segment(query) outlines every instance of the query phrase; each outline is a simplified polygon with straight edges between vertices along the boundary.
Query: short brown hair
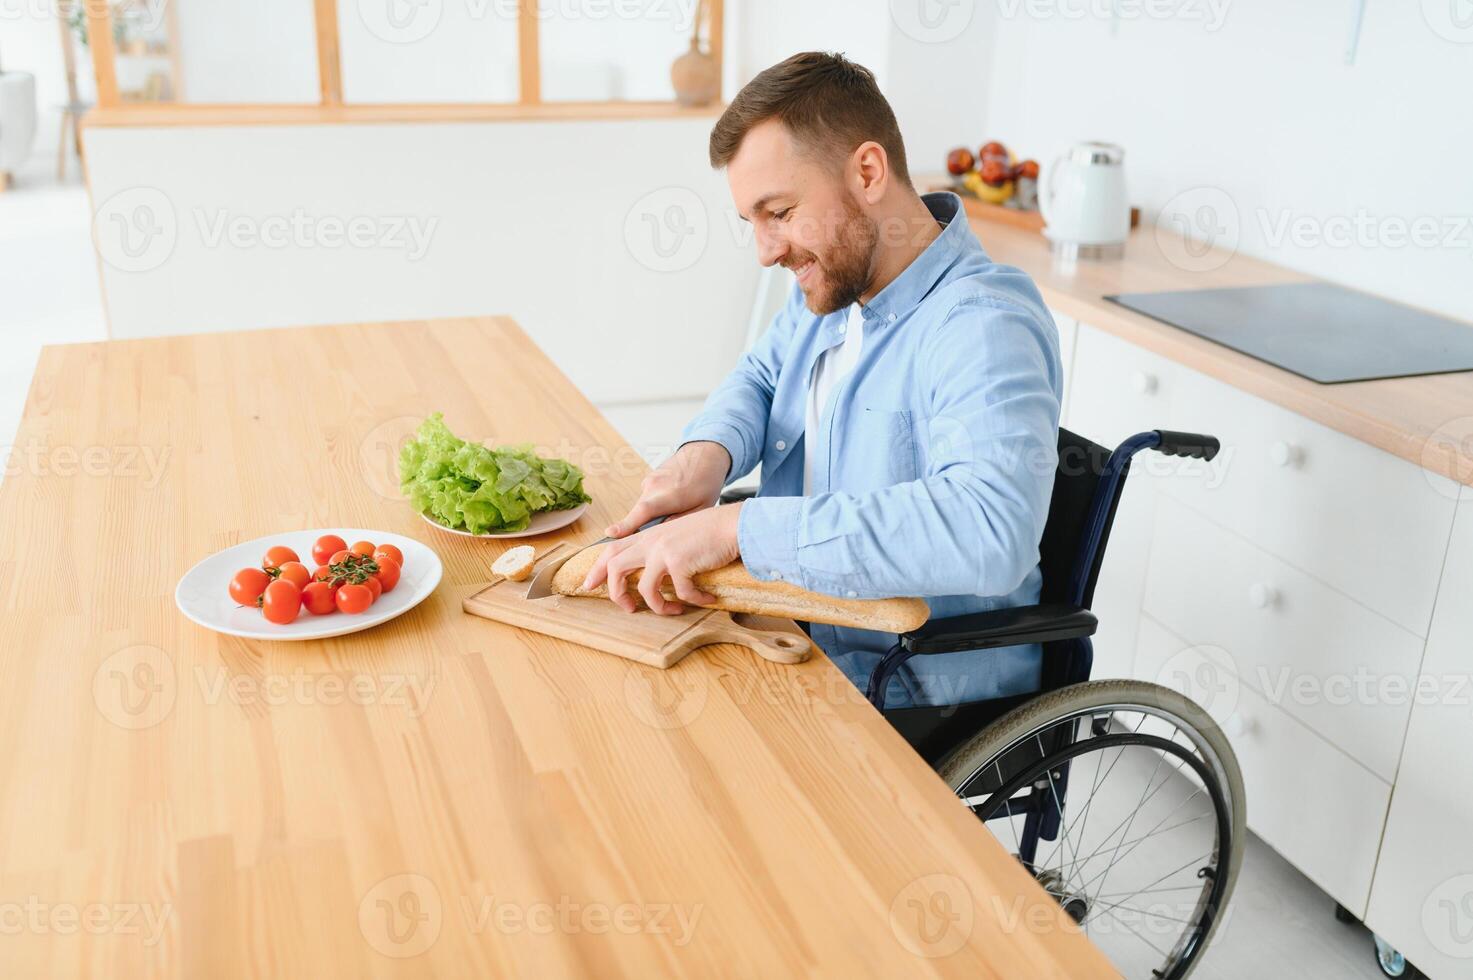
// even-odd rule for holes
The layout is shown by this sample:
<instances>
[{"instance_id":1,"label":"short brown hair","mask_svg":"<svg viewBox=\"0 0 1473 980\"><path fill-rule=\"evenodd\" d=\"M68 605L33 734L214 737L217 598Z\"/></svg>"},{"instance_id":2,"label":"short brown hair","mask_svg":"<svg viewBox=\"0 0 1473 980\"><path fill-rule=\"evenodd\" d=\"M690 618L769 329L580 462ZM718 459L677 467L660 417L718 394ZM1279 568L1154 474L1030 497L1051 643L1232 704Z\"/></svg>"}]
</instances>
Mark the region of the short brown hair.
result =
<instances>
[{"instance_id":1,"label":"short brown hair","mask_svg":"<svg viewBox=\"0 0 1473 980\"><path fill-rule=\"evenodd\" d=\"M759 73L737 94L713 128L709 144L710 165L718 169L728 165L749 130L768 119L778 118L798 142L806 148L849 153L868 140L879 143L886 151L892 171L905 185L910 183L904 145L893 110L881 92L872 71L836 53L804 52L793 56Z\"/></svg>"}]
</instances>

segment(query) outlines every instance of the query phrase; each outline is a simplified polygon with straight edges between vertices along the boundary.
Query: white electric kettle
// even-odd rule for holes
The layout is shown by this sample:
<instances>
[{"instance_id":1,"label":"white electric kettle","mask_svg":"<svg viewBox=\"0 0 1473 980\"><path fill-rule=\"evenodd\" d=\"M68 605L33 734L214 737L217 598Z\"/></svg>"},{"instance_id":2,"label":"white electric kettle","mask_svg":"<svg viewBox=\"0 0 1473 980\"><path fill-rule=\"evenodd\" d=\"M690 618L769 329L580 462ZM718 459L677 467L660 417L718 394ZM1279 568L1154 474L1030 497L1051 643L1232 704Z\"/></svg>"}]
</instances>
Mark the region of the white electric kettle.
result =
<instances>
[{"instance_id":1,"label":"white electric kettle","mask_svg":"<svg viewBox=\"0 0 1473 980\"><path fill-rule=\"evenodd\" d=\"M1098 142L1085 142L1076 145L1065 155L1056 160L1041 182L1039 205L1046 224L1044 231L1058 253L1079 257L1106 258L1121 255L1130 229L1130 213L1123 166L1123 149L1116 145Z\"/></svg>"}]
</instances>

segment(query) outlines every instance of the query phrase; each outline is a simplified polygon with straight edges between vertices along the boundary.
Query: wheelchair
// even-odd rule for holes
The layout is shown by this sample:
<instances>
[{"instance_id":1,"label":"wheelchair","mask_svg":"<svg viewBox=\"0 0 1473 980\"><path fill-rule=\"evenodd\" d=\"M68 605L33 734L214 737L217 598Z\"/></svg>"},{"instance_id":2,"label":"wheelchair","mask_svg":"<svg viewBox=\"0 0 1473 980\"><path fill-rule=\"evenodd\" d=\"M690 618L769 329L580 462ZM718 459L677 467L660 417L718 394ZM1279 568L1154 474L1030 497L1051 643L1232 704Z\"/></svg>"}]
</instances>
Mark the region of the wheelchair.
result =
<instances>
[{"instance_id":1,"label":"wheelchair","mask_svg":"<svg viewBox=\"0 0 1473 980\"><path fill-rule=\"evenodd\" d=\"M1090 680L1097 620L1090 608L1112 525L1133 457L1144 450L1211 461L1220 446L1211 436L1158 430L1133 435L1112 451L1061 428L1054 488L1040 547L1042 586L1039 604L939 619L898 637L869 678L867 697L1007 849L1019 860L1125 977L1184 978L1195 968L1227 906L1241 863L1246 836L1244 789L1236 757L1219 727L1200 706L1168 688L1139 680ZM1040 689L1033 693L946 706L885 708L885 690L892 677L913 658L1039 643L1043 651ZM749 496L751 491L723 494L723 502Z\"/></svg>"}]
</instances>

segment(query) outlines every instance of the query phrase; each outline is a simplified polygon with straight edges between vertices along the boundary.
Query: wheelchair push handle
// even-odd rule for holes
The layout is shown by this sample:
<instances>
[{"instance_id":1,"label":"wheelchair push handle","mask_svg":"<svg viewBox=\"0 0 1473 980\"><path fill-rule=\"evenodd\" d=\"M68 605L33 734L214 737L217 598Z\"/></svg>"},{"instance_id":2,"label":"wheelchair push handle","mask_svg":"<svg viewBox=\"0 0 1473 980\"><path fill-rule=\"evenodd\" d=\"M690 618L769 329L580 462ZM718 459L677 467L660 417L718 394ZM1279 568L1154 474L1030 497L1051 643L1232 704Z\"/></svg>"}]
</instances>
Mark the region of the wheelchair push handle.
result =
<instances>
[{"instance_id":1,"label":"wheelchair push handle","mask_svg":"<svg viewBox=\"0 0 1473 980\"><path fill-rule=\"evenodd\" d=\"M1160 441L1156 447L1157 451L1167 455L1195 458L1211 461L1220 451L1220 443L1218 439L1209 435L1165 430L1155 430Z\"/></svg>"}]
</instances>

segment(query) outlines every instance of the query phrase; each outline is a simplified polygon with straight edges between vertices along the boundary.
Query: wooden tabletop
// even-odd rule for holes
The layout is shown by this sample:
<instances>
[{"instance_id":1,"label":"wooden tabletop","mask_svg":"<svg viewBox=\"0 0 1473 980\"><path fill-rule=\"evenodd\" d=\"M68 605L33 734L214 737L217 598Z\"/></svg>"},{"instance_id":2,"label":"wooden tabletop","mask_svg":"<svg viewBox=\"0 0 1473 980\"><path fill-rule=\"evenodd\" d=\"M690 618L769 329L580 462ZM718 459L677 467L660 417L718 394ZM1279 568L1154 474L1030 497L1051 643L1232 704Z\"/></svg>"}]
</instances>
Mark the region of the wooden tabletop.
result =
<instances>
[{"instance_id":1,"label":"wooden tabletop","mask_svg":"<svg viewBox=\"0 0 1473 980\"><path fill-rule=\"evenodd\" d=\"M1095 949L824 656L797 667L776 666L732 645L707 647L666 673L463 614L460 600L483 583L503 546L440 534L398 498L392 457L421 417L439 409L457 434L500 442L529 441L583 465L594 506L564 537L585 542L634 501L645 464L509 319L481 318L202 335L45 348L0 498L0 971L6 976L174 977L827 975L1076 978L1113 975ZM204 555L259 535L318 526L374 527L420 538L443 558L446 578L426 604L368 633L309 643L254 642L213 634L183 618L171 599L178 577Z\"/></svg>"},{"instance_id":2,"label":"wooden tabletop","mask_svg":"<svg viewBox=\"0 0 1473 980\"><path fill-rule=\"evenodd\" d=\"M1123 260L1058 263L1041 233L974 217L970 223L993 260L1022 268L1036 281L1046 302L1056 310L1461 483L1473 485L1473 372L1322 385L1103 299L1118 293L1219 288L1263 284L1313 281L1311 277L1239 253L1194 247L1188 252L1177 234L1146 224L1132 232Z\"/></svg>"}]
</instances>

